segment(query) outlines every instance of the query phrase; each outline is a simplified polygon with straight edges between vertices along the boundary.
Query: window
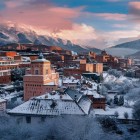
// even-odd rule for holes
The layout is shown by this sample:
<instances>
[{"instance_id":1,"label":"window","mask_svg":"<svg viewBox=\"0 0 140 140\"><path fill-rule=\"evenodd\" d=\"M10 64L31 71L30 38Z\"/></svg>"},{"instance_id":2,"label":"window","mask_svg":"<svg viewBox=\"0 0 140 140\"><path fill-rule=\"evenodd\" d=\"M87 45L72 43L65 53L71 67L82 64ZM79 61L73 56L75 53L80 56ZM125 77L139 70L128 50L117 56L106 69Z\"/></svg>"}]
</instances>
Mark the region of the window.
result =
<instances>
[{"instance_id":1,"label":"window","mask_svg":"<svg viewBox=\"0 0 140 140\"><path fill-rule=\"evenodd\" d=\"M46 70L46 74L48 74L48 70Z\"/></svg>"},{"instance_id":2,"label":"window","mask_svg":"<svg viewBox=\"0 0 140 140\"><path fill-rule=\"evenodd\" d=\"M39 73L39 71L37 70L35 70L35 74L38 75Z\"/></svg>"}]
</instances>

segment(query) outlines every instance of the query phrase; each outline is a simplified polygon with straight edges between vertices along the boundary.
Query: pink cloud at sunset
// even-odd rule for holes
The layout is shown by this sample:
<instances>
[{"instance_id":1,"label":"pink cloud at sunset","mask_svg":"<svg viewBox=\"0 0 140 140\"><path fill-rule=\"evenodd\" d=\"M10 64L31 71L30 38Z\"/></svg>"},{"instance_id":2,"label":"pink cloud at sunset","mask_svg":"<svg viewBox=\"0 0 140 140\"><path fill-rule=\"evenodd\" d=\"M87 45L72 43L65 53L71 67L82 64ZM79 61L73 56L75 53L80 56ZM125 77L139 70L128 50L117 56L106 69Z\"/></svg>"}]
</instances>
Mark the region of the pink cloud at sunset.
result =
<instances>
[{"instance_id":1,"label":"pink cloud at sunset","mask_svg":"<svg viewBox=\"0 0 140 140\"><path fill-rule=\"evenodd\" d=\"M117 21L126 20L127 19L127 15L125 14L111 13L96 13L98 14L93 14L93 16L101 17L102 18L108 20L119 20Z\"/></svg>"},{"instance_id":2,"label":"pink cloud at sunset","mask_svg":"<svg viewBox=\"0 0 140 140\"><path fill-rule=\"evenodd\" d=\"M129 2L129 6L134 9L136 10L140 10L140 2L136 1L132 1L134 2Z\"/></svg>"},{"instance_id":3,"label":"pink cloud at sunset","mask_svg":"<svg viewBox=\"0 0 140 140\"><path fill-rule=\"evenodd\" d=\"M74 8L57 7L53 6L48 7L47 3L46 5L38 4L40 5L33 5L28 7L24 6L20 6L15 8L8 8L2 11L1 12L1 16L7 21L11 21L16 22L20 24L25 24L34 26L51 30L56 31L60 29L70 29L72 26L72 20L77 17L79 16L80 12L82 9L82 7Z\"/></svg>"},{"instance_id":4,"label":"pink cloud at sunset","mask_svg":"<svg viewBox=\"0 0 140 140\"><path fill-rule=\"evenodd\" d=\"M93 11L87 10L88 5L84 5L70 7L67 5L61 5L54 3L50 0L4 0L5 8L0 10L0 14L1 22L11 22L21 25L25 25L32 28L40 34L52 35L55 37L61 37L59 38L70 40L76 43L81 44L95 46L102 48L112 45L114 41L127 38L135 37L139 36L139 29L135 29L131 20L139 19L139 15L140 7L140 2L128 2L128 6L130 13L115 11L117 12L104 11L106 12L100 11L94 11L95 6L93 3L92 8ZM112 8L112 2L115 3L122 0L101 0L110 2ZM131 30L126 28L128 28L127 24L130 24ZM107 45L106 42L110 42ZM123 28L124 30L120 30Z\"/></svg>"},{"instance_id":5,"label":"pink cloud at sunset","mask_svg":"<svg viewBox=\"0 0 140 140\"><path fill-rule=\"evenodd\" d=\"M98 39L98 34L94 28L85 24L73 24L72 29L66 30L61 30L60 32L56 33L56 36L62 38L64 38L68 40L71 39L69 40L73 40L74 43L79 43L80 41L84 44L88 44L89 39L90 40L94 40Z\"/></svg>"},{"instance_id":6,"label":"pink cloud at sunset","mask_svg":"<svg viewBox=\"0 0 140 140\"><path fill-rule=\"evenodd\" d=\"M129 12L130 18L131 18L133 22L138 23L140 23L140 2L136 1L131 1L133 2L129 2Z\"/></svg>"}]
</instances>

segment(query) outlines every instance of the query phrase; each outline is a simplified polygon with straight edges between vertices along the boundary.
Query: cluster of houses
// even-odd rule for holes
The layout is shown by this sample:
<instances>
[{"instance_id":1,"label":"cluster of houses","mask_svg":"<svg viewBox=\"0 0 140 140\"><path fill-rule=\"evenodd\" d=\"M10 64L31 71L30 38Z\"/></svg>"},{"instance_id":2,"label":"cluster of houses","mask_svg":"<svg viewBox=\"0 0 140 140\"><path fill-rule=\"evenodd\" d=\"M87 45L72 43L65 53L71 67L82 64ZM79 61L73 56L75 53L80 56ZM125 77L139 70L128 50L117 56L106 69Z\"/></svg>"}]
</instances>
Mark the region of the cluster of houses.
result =
<instances>
[{"instance_id":1,"label":"cluster of houses","mask_svg":"<svg viewBox=\"0 0 140 140\"><path fill-rule=\"evenodd\" d=\"M73 54L69 51L65 50L55 50L52 52L48 52L33 54L35 53L23 53L21 54L13 51L9 52L4 51L0 53L0 84L7 84L11 83L11 75L10 71L13 69L25 68L26 70L23 80L24 95L23 96L24 103L14 108L7 112L10 115L16 117L20 120L25 121L29 123L36 117L42 121L48 116L67 115L86 115L90 114L91 110L96 109L101 109L105 110L106 106L106 98L102 95L98 89L101 88L100 82L103 71L106 66L112 67L116 64L120 66L127 67L131 65L131 61L128 59L119 59L109 55L104 51L100 54L96 54L92 52L87 53L83 54ZM6 100L0 98L0 111L6 110Z\"/></svg>"}]
</instances>

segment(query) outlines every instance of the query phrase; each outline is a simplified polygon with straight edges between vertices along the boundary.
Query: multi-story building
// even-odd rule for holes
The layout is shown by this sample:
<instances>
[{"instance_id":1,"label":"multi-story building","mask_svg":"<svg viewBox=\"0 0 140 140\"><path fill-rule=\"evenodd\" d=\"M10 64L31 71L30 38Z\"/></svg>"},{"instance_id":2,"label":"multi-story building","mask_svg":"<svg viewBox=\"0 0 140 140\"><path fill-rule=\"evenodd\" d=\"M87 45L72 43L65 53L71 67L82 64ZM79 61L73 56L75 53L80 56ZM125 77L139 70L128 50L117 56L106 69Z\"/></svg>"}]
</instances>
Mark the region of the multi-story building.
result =
<instances>
[{"instance_id":1,"label":"multi-story building","mask_svg":"<svg viewBox=\"0 0 140 140\"><path fill-rule=\"evenodd\" d=\"M31 62L31 65L30 72L28 68L28 74L24 76L24 100L26 101L30 99L32 97L41 95L47 92L49 92L57 89L58 88L58 84L59 74L54 71L51 67L51 62L45 59L44 58L42 54L41 53L37 60L35 60Z\"/></svg>"},{"instance_id":2,"label":"multi-story building","mask_svg":"<svg viewBox=\"0 0 140 140\"><path fill-rule=\"evenodd\" d=\"M91 73L96 73L101 74L103 71L103 64L101 63L84 63L79 65L81 66L77 68L76 66L76 68L72 67L73 68L69 67L71 68L65 68L64 71L64 75L67 76L72 76L76 78L81 78L82 73L88 72Z\"/></svg>"},{"instance_id":3,"label":"multi-story building","mask_svg":"<svg viewBox=\"0 0 140 140\"><path fill-rule=\"evenodd\" d=\"M11 70L0 70L0 84L7 84L11 83Z\"/></svg>"},{"instance_id":4,"label":"multi-story building","mask_svg":"<svg viewBox=\"0 0 140 140\"><path fill-rule=\"evenodd\" d=\"M23 62L16 62L13 60L0 60L0 84L7 84L11 83L11 70L14 69L25 68L29 68L30 66L30 62L25 62L27 63Z\"/></svg>"},{"instance_id":5,"label":"multi-story building","mask_svg":"<svg viewBox=\"0 0 140 140\"><path fill-rule=\"evenodd\" d=\"M96 61L104 64L104 71L106 68L110 68L110 67L114 69L125 68L127 68L131 66L132 64L132 60L129 58L118 58L113 56L106 53L106 51L102 51L101 54L97 55L96 55L95 59Z\"/></svg>"},{"instance_id":6,"label":"multi-story building","mask_svg":"<svg viewBox=\"0 0 140 140\"><path fill-rule=\"evenodd\" d=\"M102 95L97 92L97 86L99 86L95 84L97 83L93 83L89 81L90 82L88 82L84 85L81 87L80 92L81 92L86 96L92 101L92 108L97 109L104 109L105 111L106 105L106 100L105 96Z\"/></svg>"},{"instance_id":7,"label":"multi-story building","mask_svg":"<svg viewBox=\"0 0 140 140\"><path fill-rule=\"evenodd\" d=\"M55 64L56 62L56 65L58 61L64 61L64 56L53 52L54 53L44 53L44 57L48 60L52 62L51 63Z\"/></svg>"},{"instance_id":8,"label":"multi-story building","mask_svg":"<svg viewBox=\"0 0 140 140\"><path fill-rule=\"evenodd\" d=\"M123 67L127 68L131 66L132 64L132 60L128 58L119 58L118 61L119 59L119 63L121 67Z\"/></svg>"}]
</instances>

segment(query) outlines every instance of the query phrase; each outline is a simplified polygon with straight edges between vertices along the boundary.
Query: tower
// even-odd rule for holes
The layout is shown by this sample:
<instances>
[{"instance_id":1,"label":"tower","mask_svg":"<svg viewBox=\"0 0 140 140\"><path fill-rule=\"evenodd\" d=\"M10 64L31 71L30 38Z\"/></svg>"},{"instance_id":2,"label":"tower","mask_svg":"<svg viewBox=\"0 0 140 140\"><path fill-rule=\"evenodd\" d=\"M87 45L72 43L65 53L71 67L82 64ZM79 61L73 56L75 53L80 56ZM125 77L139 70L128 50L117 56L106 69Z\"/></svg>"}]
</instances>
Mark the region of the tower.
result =
<instances>
[{"instance_id":1,"label":"tower","mask_svg":"<svg viewBox=\"0 0 140 140\"><path fill-rule=\"evenodd\" d=\"M59 74L55 72L55 71L51 69L51 65L50 61L49 61L44 58L42 52L37 59L32 61L31 64L30 72L26 75L25 74L23 81L24 79L24 100L26 101L30 99L30 98L35 96L39 96L47 92L49 92L57 89L58 85Z\"/></svg>"}]
</instances>

